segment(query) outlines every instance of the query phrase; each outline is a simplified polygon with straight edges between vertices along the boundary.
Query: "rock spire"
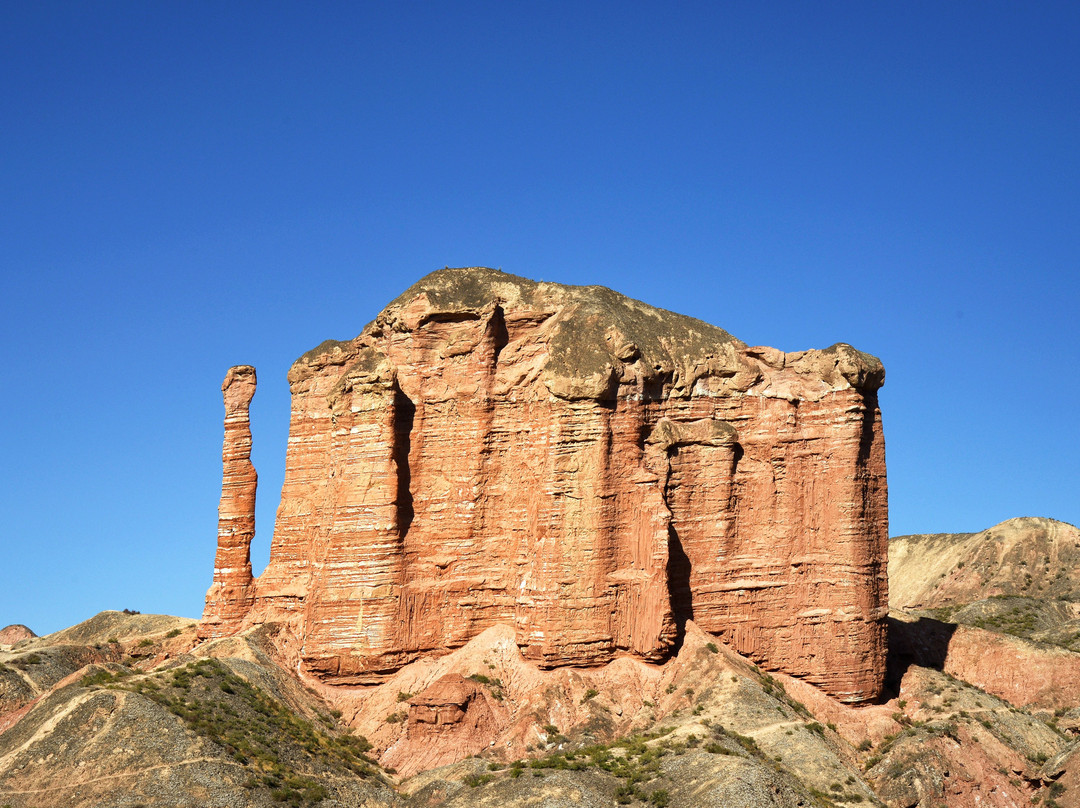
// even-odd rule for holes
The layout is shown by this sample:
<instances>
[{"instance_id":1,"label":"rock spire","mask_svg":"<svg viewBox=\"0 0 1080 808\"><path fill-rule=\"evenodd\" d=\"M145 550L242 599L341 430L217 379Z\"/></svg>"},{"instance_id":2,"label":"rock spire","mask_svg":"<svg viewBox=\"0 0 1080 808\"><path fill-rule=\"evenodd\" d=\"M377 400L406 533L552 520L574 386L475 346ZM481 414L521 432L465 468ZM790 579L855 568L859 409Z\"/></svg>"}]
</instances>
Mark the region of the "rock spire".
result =
<instances>
[{"instance_id":1,"label":"rock spire","mask_svg":"<svg viewBox=\"0 0 1080 808\"><path fill-rule=\"evenodd\" d=\"M213 583L207 594L204 616L199 628L199 636L203 638L222 636L232 633L240 624L253 604L250 546L255 530L255 506L257 474L250 458L252 444L249 409L257 384L255 368L242 365L230 368L221 387L225 406L222 490L219 507L218 542L215 562Z\"/></svg>"}]
</instances>

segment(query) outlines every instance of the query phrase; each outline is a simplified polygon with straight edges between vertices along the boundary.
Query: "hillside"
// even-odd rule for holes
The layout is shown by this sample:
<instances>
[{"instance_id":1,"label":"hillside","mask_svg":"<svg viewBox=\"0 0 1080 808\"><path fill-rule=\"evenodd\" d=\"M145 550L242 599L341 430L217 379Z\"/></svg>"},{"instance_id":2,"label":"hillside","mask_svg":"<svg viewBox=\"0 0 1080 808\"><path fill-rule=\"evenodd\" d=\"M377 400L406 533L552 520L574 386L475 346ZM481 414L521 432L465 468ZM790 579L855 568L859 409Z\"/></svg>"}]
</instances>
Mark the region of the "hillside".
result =
<instances>
[{"instance_id":1,"label":"hillside","mask_svg":"<svg viewBox=\"0 0 1080 808\"><path fill-rule=\"evenodd\" d=\"M301 806L382 808L609 805L801 808L864 805L966 808L1038 804L1047 808L1080 806L1080 654L1044 640L1066 637L1077 590L1077 529L1048 519L1015 519L976 534L898 537L892 541L890 641L886 694L877 704L845 705L803 680L762 670L689 620L679 652L662 665L624 656L600 667L544 669L521 654L510 627L494 625L452 653L407 664L379 685L341 688L296 673L290 632L265 624L235 636L200 642L193 620L109 611L44 638L26 630L0 652L0 806L15 808ZM1034 625L1020 625L1001 604L1036 612Z\"/></svg>"},{"instance_id":2,"label":"hillside","mask_svg":"<svg viewBox=\"0 0 1080 808\"><path fill-rule=\"evenodd\" d=\"M892 539L889 546L890 608L921 612L949 622L979 627L1080 651L1080 530L1071 525L1046 518L1027 517L1008 520L978 533L900 536Z\"/></svg>"},{"instance_id":3,"label":"hillside","mask_svg":"<svg viewBox=\"0 0 1080 808\"><path fill-rule=\"evenodd\" d=\"M1003 634L896 611L891 620L894 643L889 663L893 691L879 704L848 706L799 679L764 672L691 623L679 653L662 666L625 658L598 668L543 670L519 654L509 631L495 626L449 655L408 665L381 686L341 689L299 680L281 664L285 636L265 626L238 636L198 643L191 620L110 612L48 637L25 640L0 655L0 804L14 808L157 806L364 806L378 808L615 804L738 807L1013 805L1076 806L1080 788L1076 677L1060 683L1073 707L1026 706L1005 696L1017 684L1007 665L995 664L1004 697L951 671L1002 647L1027 671L1050 653L1074 666L1080 655ZM501 710L521 743L491 746L477 710ZM431 710L450 720L427 721Z\"/></svg>"}]
</instances>

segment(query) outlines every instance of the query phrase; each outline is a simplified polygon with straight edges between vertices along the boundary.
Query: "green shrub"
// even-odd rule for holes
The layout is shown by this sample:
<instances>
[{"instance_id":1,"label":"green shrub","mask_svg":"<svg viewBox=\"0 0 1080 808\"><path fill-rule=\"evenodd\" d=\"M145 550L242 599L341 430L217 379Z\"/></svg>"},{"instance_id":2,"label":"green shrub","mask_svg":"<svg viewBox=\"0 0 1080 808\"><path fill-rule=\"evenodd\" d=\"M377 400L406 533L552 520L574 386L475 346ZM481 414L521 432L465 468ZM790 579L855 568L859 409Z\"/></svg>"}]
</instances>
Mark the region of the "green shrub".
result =
<instances>
[{"instance_id":1,"label":"green shrub","mask_svg":"<svg viewBox=\"0 0 1080 808\"><path fill-rule=\"evenodd\" d=\"M485 784L493 780L494 776L490 774L481 774L473 773L463 777L463 782L468 786L474 788Z\"/></svg>"},{"instance_id":2,"label":"green shrub","mask_svg":"<svg viewBox=\"0 0 1080 808\"><path fill-rule=\"evenodd\" d=\"M600 692L594 688L590 688L585 691L580 703L584 703L596 697Z\"/></svg>"},{"instance_id":3,"label":"green shrub","mask_svg":"<svg viewBox=\"0 0 1080 808\"><path fill-rule=\"evenodd\" d=\"M130 675L131 672L123 669L115 673L105 670L100 670L84 676L79 683L81 687L90 687L107 685L115 683Z\"/></svg>"},{"instance_id":4,"label":"green shrub","mask_svg":"<svg viewBox=\"0 0 1080 808\"><path fill-rule=\"evenodd\" d=\"M719 650L718 646L712 642L708 642L705 647L713 654L718 654Z\"/></svg>"}]
</instances>

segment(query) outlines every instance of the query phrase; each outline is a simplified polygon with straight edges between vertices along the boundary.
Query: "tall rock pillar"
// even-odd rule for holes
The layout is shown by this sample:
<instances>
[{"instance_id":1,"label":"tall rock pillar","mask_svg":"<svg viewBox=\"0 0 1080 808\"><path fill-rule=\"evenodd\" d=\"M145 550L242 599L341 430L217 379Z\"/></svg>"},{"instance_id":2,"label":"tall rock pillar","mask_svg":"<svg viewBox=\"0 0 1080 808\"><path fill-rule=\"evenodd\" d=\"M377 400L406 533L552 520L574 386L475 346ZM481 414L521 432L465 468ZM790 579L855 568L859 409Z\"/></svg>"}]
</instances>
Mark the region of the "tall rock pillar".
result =
<instances>
[{"instance_id":1,"label":"tall rock pillar","mask_svg":"<svg viewBox=\"0 0 1080 808\"><path fill-rule=\"evenodd\" d=\"M228 635L235 631L253 604L253 580L250 559L250 546L255 530L255 508L257 473L250 459L252 440L249 415L249 406L256 389L256 375L254 367L242 365L229 368L222 386L225 407L222 492L219 507L218 541L213 583L207 593L203 618L198 630L199 636L204 639Z\"/></svg>"}]
</instances>

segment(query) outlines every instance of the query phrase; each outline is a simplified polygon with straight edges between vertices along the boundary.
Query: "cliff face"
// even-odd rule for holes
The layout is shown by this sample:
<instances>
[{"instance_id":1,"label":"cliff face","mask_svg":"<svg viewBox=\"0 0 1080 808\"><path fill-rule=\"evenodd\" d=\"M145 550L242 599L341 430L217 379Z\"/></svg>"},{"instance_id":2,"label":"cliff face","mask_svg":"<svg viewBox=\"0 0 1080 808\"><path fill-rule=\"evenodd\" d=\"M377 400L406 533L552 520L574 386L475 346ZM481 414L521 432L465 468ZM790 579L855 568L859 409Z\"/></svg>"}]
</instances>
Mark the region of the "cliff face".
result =
<instances>
[{"instance_id":1,"label":"cliff face","mask_svg":"<svg viewBox=\"0 0 1080 808\"><path fill-rule=\"evenodd\" d=\"M601 664L622 653L659 661L671 654L687 618L765 667L802 677L846 701L876 697L885 671L887 512L884 449L876 392L885 377L879 361L846 345L796 353L748 347L719 328L632 300L604 288L537 283L489 269L449 269L432 273L404 292L351 342L327 342L301 357L289 372L293 403L284 485L267 569L252 583L244 528L219 531L218 561L201 634L216 637L256 623L281 620L295 628L305 669L330 683L369 683L420 656L459 647L493 624L512 624L522 654L546 667ZM226 490L237 490L230 468L226 436ZM253 470L250 501L234 495L229 502L254 508Z\"/></svg>"}]
</instances>

